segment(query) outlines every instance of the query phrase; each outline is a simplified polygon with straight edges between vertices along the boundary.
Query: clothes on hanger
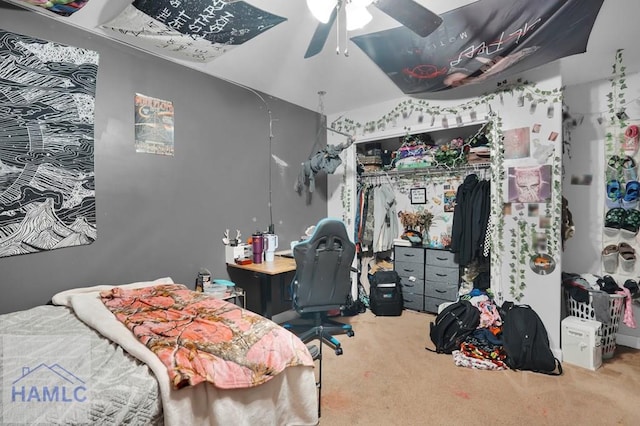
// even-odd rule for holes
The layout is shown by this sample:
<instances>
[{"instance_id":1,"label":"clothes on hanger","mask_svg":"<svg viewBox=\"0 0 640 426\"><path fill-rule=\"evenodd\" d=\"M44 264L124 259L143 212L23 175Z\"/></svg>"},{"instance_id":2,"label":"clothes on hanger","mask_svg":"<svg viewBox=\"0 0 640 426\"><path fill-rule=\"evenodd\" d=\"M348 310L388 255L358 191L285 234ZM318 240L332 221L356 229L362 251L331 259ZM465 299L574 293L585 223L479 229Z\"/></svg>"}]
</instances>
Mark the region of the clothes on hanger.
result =
<instances>
[{"instance_id":1,"label":"clothes on hanger","mask_svg":"<svg viewBox=\"0 0 640 426\"><path fill-rule=\"evenodd\" d=\"M393 241L399 234L399 227L397 219L397 212L395 195L393 188L386 183L379 186L374 189L374 218L373 249L374 253L391 250L393 247Z\"/></svg>"},{"instance_id":2,"label":"clothes on hanger","mask_svg":"<svg viewBox=\"0 0 640 426\"><path fill-rule=\"evenodd\" d=\"M377 253L393 249L393 241L399 233L399 226L397 220L397 214L395 194L394 189L390 183L379 183L373 184L369 183L361 185L358 190L358 201L355 230L358 253Z\"/></svg>"},{"instance_id":3,"label":"clothes on hanger","mask_svg":"<svg viewBox=\"0 0 640 426\"><path fill-rule=\"evenodd\" d=\"M358 191L358 201L356 221L355 225L356 233L355 239L358 253L366 252L371 250L373 242L374 216L373 210L374 202L373 204L374 194L373 187L370 185L362 185Z\"/></svg>"},{"instance_id":4,"label":"clothes on hanger","mask_svg":"<svg viewBox=\"0 0 640 426\"><path fill-rule=\"evenodd\" d=\"M466 266L475 260L488 257L488 251L484 250L490 212L490 182L486 180L480 180L476 174L469 174L457 190L452 227L451 251L457 254L457 261L460 266Z\"/></svg>"},{"instance_id":5,"label":"clothes on hanger","mask_svg":"<svg viewBox=\"0 0 640 426\"><path fill-rule=\"evenodd\" d=\"M362 210L364 202L363 203L364 190L362 185L358 185L356 198L357 202L355 211L354 234L354 242L356 246L356 252L360 253L361 249L360 248L361 239L362 235L361 230L361 226L363 214L363 210Z\"/></svg>"}]
</instances>

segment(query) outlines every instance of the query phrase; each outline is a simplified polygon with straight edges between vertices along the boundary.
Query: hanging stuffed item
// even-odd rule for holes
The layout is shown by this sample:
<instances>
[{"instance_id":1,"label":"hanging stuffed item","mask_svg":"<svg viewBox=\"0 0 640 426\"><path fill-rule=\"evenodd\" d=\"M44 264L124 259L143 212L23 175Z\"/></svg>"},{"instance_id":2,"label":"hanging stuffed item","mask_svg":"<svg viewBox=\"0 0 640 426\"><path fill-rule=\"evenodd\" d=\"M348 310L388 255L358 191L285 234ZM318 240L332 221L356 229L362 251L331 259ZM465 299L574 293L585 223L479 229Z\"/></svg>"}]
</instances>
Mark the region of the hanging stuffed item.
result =
<instances>
[{"instance_id":1,"label":"hanging stuffed item","mask_svg":"<svg viewBox=\"0 0 640 426\"><path fill-rule=\"evenodd\" d=\"M568 200L564 197L562 197L562 212L561 235L562 248L564 251L566 241L570 238L574 236L575 230L575 226L573 220L572 214L568 207Z\"/></svg>"},{"instance_id":2,"label":"hanging stuffed item","mask_svg":"<svg viewBox=\"0 0 640 426\"><path fill-rule=\"evenodd\" d=\"M347 142L336 146L330 145L314 154L306 161L302 164L299 176L294 186L295 191L300 193L304 184L308 181L309 192L313 193L315 189L315 175L322 170L328 174L333 174L342 162L339 155L342 151L350 146L354 142L353 138L349 136Z\"/></svg>"}]
</instances>

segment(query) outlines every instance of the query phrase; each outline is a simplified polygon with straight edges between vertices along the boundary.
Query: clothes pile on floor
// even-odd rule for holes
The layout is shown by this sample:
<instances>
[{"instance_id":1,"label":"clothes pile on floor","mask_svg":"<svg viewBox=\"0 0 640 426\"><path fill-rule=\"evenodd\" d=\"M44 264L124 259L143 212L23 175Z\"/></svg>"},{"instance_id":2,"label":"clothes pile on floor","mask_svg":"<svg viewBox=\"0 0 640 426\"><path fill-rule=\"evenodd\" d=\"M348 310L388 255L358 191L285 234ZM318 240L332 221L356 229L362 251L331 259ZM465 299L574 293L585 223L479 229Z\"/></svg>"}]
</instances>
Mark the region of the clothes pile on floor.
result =
<instances>
[{"instance_id":1,"label":"clothes pile on floor","mask_svg":"<svg viewBox=\"0 0 640 426\"><path fill-rule=\"evenodd\" d=\"M458 366L487 370L503 370L508 368L505 362L507 355L503 348L501 333L502 322L498 307L489 293L485 290L474 288L467 293L461 296L459 300L466 300L480 312L479 324L475 330L464 339L459 349L452 352L454 363Z\"/></svg>"}]
</instances>

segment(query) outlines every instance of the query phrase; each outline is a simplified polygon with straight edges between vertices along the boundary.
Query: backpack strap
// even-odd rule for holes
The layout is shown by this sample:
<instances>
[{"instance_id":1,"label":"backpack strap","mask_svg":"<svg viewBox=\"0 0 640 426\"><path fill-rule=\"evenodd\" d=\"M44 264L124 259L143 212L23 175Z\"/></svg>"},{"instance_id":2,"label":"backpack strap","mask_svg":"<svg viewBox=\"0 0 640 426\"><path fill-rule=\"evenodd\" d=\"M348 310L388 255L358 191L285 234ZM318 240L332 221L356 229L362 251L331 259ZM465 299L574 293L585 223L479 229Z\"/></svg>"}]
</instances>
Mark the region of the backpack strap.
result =
<instances>
[{"instance_id":1,"label":"backpack strap","mask_svg":"<svg viewBox=\"0 0 640 426\"><path fill-rule=\"evenodd\" d=\"M425 349L429 351L434 353L438 353L437 350L435 350L428 347L425 347ZM431 322L430 325L430 330L431 332L431 328L432 330L434 326L434 322ZM435 348L437 349L437 347Z\"/></svg>"},{"instance_id":2,"label":"backpack strap","mask_svg":"<svg viewBox=\"0 0 640 426\"><path fill-rule=\"evenodd\" d=\"M560 362L557 358L554 358L556 366L554 370L552 371L535 371L537 372L549 375L555 376L559 376L563 374L562 366Z\"/></svg>"}]
</instances>

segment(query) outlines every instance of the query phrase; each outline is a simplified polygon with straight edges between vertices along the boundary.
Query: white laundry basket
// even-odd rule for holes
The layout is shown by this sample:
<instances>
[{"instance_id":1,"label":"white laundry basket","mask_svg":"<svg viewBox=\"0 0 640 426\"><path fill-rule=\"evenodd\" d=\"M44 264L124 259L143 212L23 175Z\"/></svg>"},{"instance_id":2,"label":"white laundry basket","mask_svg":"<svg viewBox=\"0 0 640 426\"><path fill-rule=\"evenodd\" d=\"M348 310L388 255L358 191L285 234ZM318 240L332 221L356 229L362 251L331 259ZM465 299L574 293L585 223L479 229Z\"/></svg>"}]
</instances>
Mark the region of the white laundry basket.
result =
<instances>
[{"instance_id":1,"label":"white laundry basket","mask_svg":"<svg viewBox=\"0 0 640 426\"><path fill-rule=\"evenodd\" d=\"M611 319L609 323L602 323L602 359L608 359L612 358L616 348L616 334L618 330L624 308L624 296L617 294L609 294L609 311ZM589 292L589 303L579 302L567 295L569 314L583 319L596 320L594 310L592 304L593 297L591 292Z\"/></svg>"}]
</instances>

